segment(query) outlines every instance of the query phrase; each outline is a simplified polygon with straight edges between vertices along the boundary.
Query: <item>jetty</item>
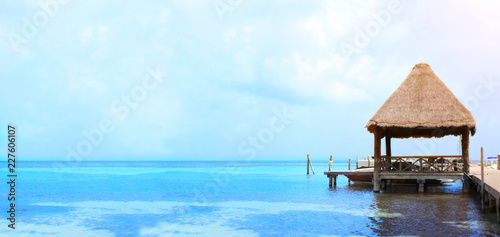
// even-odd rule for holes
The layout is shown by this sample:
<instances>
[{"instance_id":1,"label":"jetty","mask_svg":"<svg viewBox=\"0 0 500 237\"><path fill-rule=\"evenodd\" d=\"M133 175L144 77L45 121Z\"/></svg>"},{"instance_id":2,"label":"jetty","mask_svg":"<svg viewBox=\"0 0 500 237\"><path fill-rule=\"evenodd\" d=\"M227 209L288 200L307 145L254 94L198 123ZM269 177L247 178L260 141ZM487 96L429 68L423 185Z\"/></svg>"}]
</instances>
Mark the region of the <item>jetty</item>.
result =
<instances>
[{"instance_id":1,"label":"jetty","mask_svg":"<svg viewBox=\"0 0 500 237\"><path fill-rule=\"evenodd\" d=\"M466 178L470 180L469 184L469 188L472 188L480 195L483 209L487 208L491 211L496 211L497 217L497 221L500 221L500 166L498 162L496 167L480 165L471 165L470 172ZM500 155L498 155L498 161L500 161Z\"/></svg>"},{"instance_id":2,"label":"jetty","mask_svg":"<svg viewBox=\"0 0 500 237\"><path fill-rule=\"evenodd\" d=\"M426 63L418 63L401 84L389 97L368 122L365 127L368 131L374 135L374 167L372 173L355 173L359 175L372 175L373 191L380 192L381 187L395 180L416 180L420 191L424 191L425 183L432 180L455 178L462 178L467 186L469 171L469 136L474 136L476 129L476 123L470 111L464 106ZM392 156L391 149L391 139L424 138L441 138L449 135L461 137L461 155L408 156ZM328 171L324 173L330 180L330 186L335 185L337 175L344 175L349 176L358 171ZM385 155L382 155L381 142L385 137Z\"/></svg>"},{"instance_id":3,"label":"jetty","mask_svg":"<svg viewBox=\"0 0 500 237\"><path fill-rule=\"evenodd\" d=\"M379 175L381 182L381 187L383 188L394 183L404 183L408 184L414 181L418 186L420 192L424 191L425 185L431 183L438 184L442 183L438 180L452 180L463 179L464 175L463 169L457 164L457 158L462 157L457 155L448 157L440 156L428 156L424 157L410 156L394 156L390 158L396 161L392 163L384 162L386 166L382 166L382 170ZM366 169L360 169L344 171L325 171L324 173L329 179L329 187L335 187L337 178L340 175L344 175L350 179L372 181L372 183L375 174L374 169L364 168Z\"/></svg>"}]
</instances>

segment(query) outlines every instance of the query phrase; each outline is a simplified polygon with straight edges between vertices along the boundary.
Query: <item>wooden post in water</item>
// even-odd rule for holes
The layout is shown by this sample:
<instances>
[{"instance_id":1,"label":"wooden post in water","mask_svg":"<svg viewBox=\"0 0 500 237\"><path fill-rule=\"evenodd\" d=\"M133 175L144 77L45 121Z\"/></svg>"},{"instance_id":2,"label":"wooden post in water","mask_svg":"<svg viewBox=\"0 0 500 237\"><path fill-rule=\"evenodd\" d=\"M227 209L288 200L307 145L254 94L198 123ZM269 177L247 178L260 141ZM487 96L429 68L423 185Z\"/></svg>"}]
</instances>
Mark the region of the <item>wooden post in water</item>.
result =
<instances>
[{"instance_id":1,"label":"wooden post in water","mask_svg":"<svg viewBox=\"0 0 500 237\"><path fill-rule=\"evenodd\" d=\"M417 180L418 184L418 191L420 192L424 192L425 186L425 179L419 179Z\"/></svg>"},{"instance_id":2,"label":"wooden post in water","mask_svg":"<svg viewBox=\"0 0 500 237\"><path fill-rule=\"evenodd\" d=\"M496 198L496 208L497 218L497 222L500 222L500 198Z\"/></svg>"},{"instance_id":3,"label":"wooden post in water","mask_svg":"<svg viewBox=\"0 0 500 237\"><path fill-rule=\"evenodd\" d=\"M332 161L332 155L330 155L329 166L329 171L331 171Z\"/></svg>"},{"instance_id":4,"label":"wooden post in water","mask_svg":"<svg viewBox=\"0 0 500 237\"><path fill-rule=\"evenodd\" d=\"M309 174L309 167L310 163L309 154L307 154L307 174Z\"/></svg>"},{"instance_id":5,"label":"wooden post in water","mask_svg":"<svg viewBox=\"0 0 500 237\"><path fill-rule=\"evenodd\" d=\"M480 161L481 165L481 190L480 194L481 196L481 200L484 200L484 172L483 155L483 147L481 147Z\"/></svg>"},{"instance_id":6,"label":"wooden post in water","mask_svg":"<svg viewBox=\"0 0 500 237\"><path fill-rule=\"evenodd\" d=\"M376 192L380 192L380 176L381 160L381 156L381 129L377 126L374 133L374 166L373 187L373 191Z\"/></svg>"},{"instance_id":7,"label":"wooden post in water","mask_svg":"<svg viewBox=\"0 0 500 237\"><path fill-rule=\"evenodd\" d=\"M307 161L308 159L307 164L307 174L309 174L309 167L310 165L313 174L315 174L312 164L311 160L310 162L309 154L307 154Z\"/></svg>"},{"instance_id":8,"label":"wooden post in water","mask_svg":"<svg viewBox=\"0 0 500 237\"><path fill-rule=\"evenodd\" d=\"M491 211L493 211L496 204L496 200L494 196L489 194L488 193L488 197L489 211L493 212Z\"/></svg>"}]
</instances>

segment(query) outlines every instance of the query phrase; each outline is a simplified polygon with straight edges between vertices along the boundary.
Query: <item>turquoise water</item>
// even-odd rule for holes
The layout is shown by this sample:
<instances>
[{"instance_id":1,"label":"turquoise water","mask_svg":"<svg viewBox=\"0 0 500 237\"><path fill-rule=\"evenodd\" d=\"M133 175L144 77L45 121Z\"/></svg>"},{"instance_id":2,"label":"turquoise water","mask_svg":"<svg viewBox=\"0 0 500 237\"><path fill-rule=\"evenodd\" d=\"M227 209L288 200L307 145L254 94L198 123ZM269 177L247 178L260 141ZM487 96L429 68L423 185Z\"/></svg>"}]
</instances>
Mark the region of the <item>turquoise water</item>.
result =
<instances>
[{"instance_id":1,"label":"turquoise water","mask_svg":"<svg viewBox=\"0 0 500 237\"><path fill-rule=\"evenodd\" d=\"M349 184L346 178L340 176L336 190L328 188L328 178L321 173L328 169L327 164L315 164L316 175L306 175L305 162L78 162L74 163L26 162L18 164L16 215L16 230L7 229L6 213L8 202L4 199L1 236L194 236L363 236L370 235L457 236L498 235L500 227L495 220L497 214L486 211L482 212L476 195L462 192L460 181L448 186L430 187L422 194L413 186L390 188L378 194L373 193L370 186ZM347 163L334 163L335 170L347 169ZM7 195L7 183L0 191L3 197Z\"/></svg>"}]
</instances>

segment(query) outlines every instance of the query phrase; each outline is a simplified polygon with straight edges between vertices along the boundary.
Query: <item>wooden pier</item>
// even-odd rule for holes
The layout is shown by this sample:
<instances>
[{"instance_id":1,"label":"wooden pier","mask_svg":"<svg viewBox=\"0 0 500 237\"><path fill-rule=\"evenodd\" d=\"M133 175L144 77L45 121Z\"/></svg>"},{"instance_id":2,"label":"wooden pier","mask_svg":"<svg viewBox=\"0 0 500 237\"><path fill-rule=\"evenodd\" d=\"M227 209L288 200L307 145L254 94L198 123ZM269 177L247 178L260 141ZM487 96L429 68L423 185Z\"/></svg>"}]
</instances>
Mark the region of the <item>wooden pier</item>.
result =
<instances>
[{"instance_id":1,"label":"wooden pier","mask_svg":"<svg viewBox=\"0 0 500 237\"><path fill-rule=\"evenodd\" d=\"M458 179L462 179L464 176L464 174L460 172L420 172L380 172L380 177L383 188L388 184L391 184L393 180L416 180L418 185L419 191L423 192L427 180L439 180ZM329 187L335 187L336 185L337 176L339 175L350 176L348 175L363 176L367 176L368 181L373 179L374 173L373 169L360 169L362 170L338 171L325 171L324 173L329 179ZM499 172L499 181L500 179L500 170ZM500 184L497 185L500 187Z\"/></svg>"},{"instance_id":2,"label":"wooden pier","mask_svg":"<svg viewBox=\"0 0 500 237\"><path fill-rule=\"evenodd\" d=\"M412 182L418 184L419 191L423 192L426 184L441 184L440 180L455 179L462 179L467 182L469 180L464 178L465 169L468 163L461 155L422 156L380 156L381 161L377 172L377 168L360 169L345 171L328 171L323 173L330 179L329 186L336 186L336 179L338 175L345 175L351 181L372 182L379 192L381 185L384 189L387 184L396 183L404 183L408 184Z\"/></svg>"},{"instance_id":3,"label":"wooden pier","mask_svg":"<svg viewBox=\"0 0 500 237\"><path fill-rule=\"evenodd\" d=\"M364 170L358 170L338 171L325 171L324 173L329 179L329 187L336 186L336 182L338 174L339 175L352 175L369 176L373 177L373 170L371 169L368 169Z\"/></svg>"},{"instance_id":4,"label":"wooden pier","mask_svg":"<svg viewBox=\"0 0 500 237\"><path fill-rule=\"evenodd\" d=\"M482 203L483 208L487 208L491 211L496 211L497 215L497 221L500 221L500 170L489 168L490 167L483 168L484 172L484 179L481 179L481 165L470 165L470 172L468 178L471 180L470 185L481 197Z\"/></svg>"}]
</instances>

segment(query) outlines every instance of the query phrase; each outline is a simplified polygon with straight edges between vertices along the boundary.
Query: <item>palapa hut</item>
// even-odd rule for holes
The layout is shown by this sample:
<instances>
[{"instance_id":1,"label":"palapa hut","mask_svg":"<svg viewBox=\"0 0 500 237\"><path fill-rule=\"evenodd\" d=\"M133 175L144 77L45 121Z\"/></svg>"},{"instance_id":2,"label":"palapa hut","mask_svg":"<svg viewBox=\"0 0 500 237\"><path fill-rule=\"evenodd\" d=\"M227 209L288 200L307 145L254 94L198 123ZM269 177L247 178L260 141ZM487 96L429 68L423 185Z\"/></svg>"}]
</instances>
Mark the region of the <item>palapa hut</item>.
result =
<instances>
[{"instance_id":1,"label":"palapa hut","mask_svg":"<svg viewBox=\"0 0 500 237\"><path fill-rule=\"evenodd\" d=\"M450 172L468 172L469 155L468 157L469 132L474 135L476 128L476 123L471 113L455 96L426 63L420 63L415 65L410 73L397 89L384 103L366 125L367 130L374 135L374 157L375 161L374 182L374 191L380 191L380 172L396 170L400 172L408 171L420 164L419 170L412 169L417 172L437 173ZM428 156L414 157L391 157L390 138L422 138L442 137L448 135L462 136L462 156ZM410 164L411 167L407 170L398 169L394 162L390 161L399 160L399 165L405 160L412 158L414 162ZM385 137L387 156L381 156L381 140ZM464 164L458 169L457 160ZM436 159L440 159L441 166L437 165ZM448 168L443 166L443 162L449 164ZM433 169L422 169L426 165ZM450 162L454 158L456 163Z\"/></svg>"}]
</instances>

